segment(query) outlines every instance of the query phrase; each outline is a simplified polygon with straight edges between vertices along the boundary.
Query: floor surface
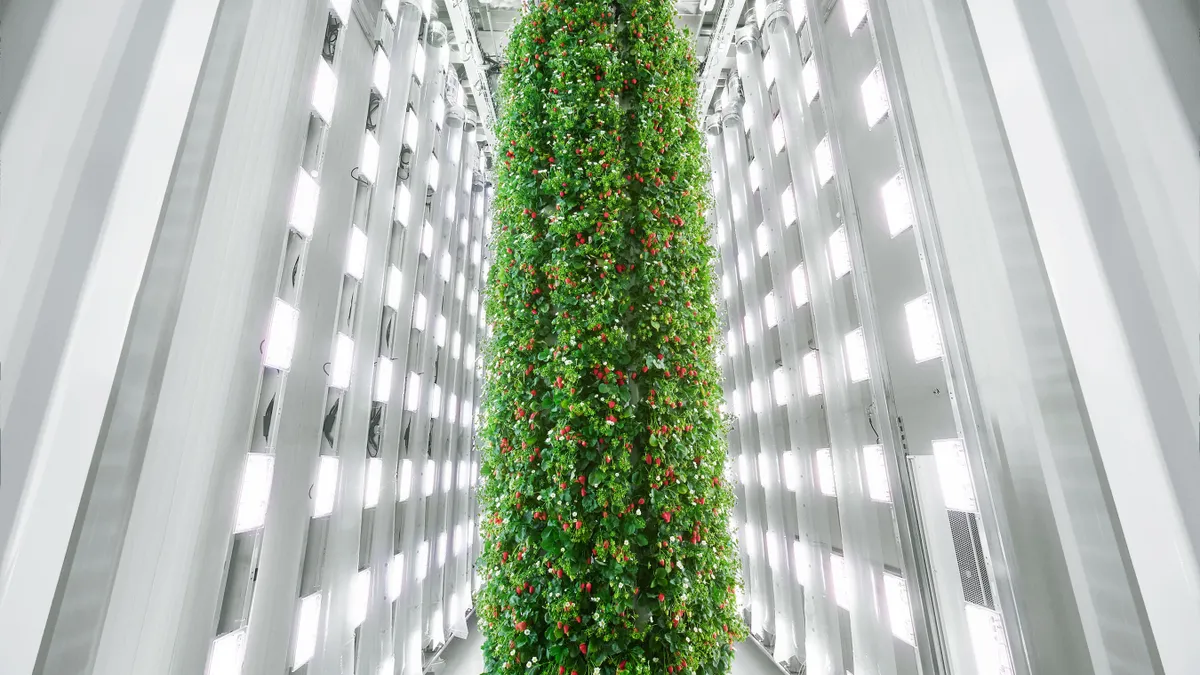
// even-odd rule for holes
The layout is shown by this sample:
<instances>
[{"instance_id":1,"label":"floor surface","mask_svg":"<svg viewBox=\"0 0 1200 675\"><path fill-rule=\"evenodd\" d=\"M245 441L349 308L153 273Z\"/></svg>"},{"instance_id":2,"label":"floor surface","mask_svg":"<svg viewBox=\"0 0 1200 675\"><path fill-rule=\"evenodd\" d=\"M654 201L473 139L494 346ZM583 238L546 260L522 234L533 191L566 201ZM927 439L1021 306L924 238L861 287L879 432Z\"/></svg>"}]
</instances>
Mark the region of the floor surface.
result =
<instances>
[{"instance_id":1,"label":"floor surface","mask_svg":"<svg viewBox=\"0 0 1200 675\"><path fill-rule=\"evenodd\" d=\"M441 675L481 675L483 671L483 661L481 651L482 637L472 621L469 634L465 640L455 640L448 646L443 654L445 666L437 672ZM741 643L735 646L736 652L732 675L765 675L781 673L778 669L763 651L754 645L747 643Z\"/></svg>"}]
</instances>

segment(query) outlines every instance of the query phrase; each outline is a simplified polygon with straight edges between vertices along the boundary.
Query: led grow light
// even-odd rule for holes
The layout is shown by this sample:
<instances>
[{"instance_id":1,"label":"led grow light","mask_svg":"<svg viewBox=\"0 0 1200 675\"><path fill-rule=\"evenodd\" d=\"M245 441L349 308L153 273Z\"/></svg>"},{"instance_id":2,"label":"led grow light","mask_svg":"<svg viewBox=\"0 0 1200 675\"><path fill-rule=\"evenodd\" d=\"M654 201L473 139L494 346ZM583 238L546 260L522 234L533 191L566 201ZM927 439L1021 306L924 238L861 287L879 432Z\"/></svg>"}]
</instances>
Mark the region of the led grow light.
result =
<instances>
[{"instance_id":1,"label":"led grow light","mask_svg":"<svg viewBox=\"0 0 1200 675\"><path fill-rule=\"evenodd\" d=\"M852 596L852 587L845 559L841 554L831 553L830 557L831 577L833 594L838 605L849 610Z\"/></svg>"},{"instance_id":2,"label":"led grow light","mask_svg":"<svg viewBox=\"0 0 1200 675\"><path fill-rule=\"evenodd\" d=\"M881 191L885 214L890 234L894 237L911 227L914 223L914 215L903 172L900 172L882 186Z\"/></svg>"},{"instance_id":3,"label":"led grow light","mask_svg":"<svg viewBox=\"0 0 1200 675\"><path fill-rule=\"evenodd\" d=\"M397 187L396 199L394 206L394 220L406 228L411 206L411 192L406 182L400 182Z\"/></svg>"},{"instance_id":4,"label":"led grow light","mask_svg":"<svg viewBox=\"0 0 1200 675\"><path fill-rule=\"evenodd\" d=\"M430 414L432 419L437 419L440 417L441 409L441 389L440 385L436 383L432 385L430 404Z\"/></svg>"},{"instance_id":5,"label":"led grow light","mask_svg":"<svg viewBox=\"0 0 1200 675\"><path fill-rule=\"evenodd\" d=\"M419 406L421 390L421 386L420 375L414 372L410 372L408 378L406 395L405 400L405 409L411 412L417 411Z\"/></svg>"},{"instance_id":6,"label":"led grow light","mask_svg":"<svg viewBox=\"0 0 1200 675\"><path fill-rule=\"evenodd\" d=\"M782 570L778 540L778 534L772 530L768 530L766 534L766 544L768 565L773 573L778 573Z\"/></svg>"},{"instance_id":7,"label":"led grow light","mask_svg":"<svg viewBox=\"0 0 1200 675\"><path fill-rule=\"evenodd\" d=\"M423 293L418 293L414 305L413 324L414 328L421 331L425 330L427 324L428 302Z\"/></svg>"},{"instance_id":8,"label":"led grow light","mask_svg":"<svg viewBox=\"0 0 1200 675\"><path fill-rule=\"evenodd\" d=\"M951 439L933 440L932 446L944 499L947 508L958 511L975 512L977 508L977 502L972 485L966 456L961 439Z\"/></svg>"},{"instance_id":9,"label":"led grow light","mask_svg":"<svg viewBox=\"0 0 1200 675\"><path fill-rule=\"evenodd\" d=\"M870 374L867 349L863 329L859 327L845 335L844 341L845 345L849 377L852 382L858 382L869 379Z\"/></svg>"},{"instance_id":10,"label":"led grow light","mask_svg":"<svg viewBox=\"0 0 1200 675\"><path fill-rule=\"evenodd\" d=\"M439 568L444 566L446 557L447 543L447 533L443 530L438 536L436 553L437 565Z\"/></svg>"},{"instance_id":11,"label":"led grow light","mask_svg":"<svg viewBox=\"0 0 1200 675\"><path fill-rule=\"evenodd\" d=\"M737 257L737 265L739 277L742 281L749 277L752 270L752 267L744 251L739 251Z\"/></svg>"},{"instance_id":12,"label":"led grow light","mask_svg":"<svg viewBox=\"0 0 1200 675\"><path fill-rule=\"evenodd\" d=\"M386 403L389 401L392 388L394 363L392 359L381 357L378 364L374 387L374 393L373 398L375 402Z\"/></svg>"},{"instance_id":13,"label":"led grow light","mask_svg":"<svg viewBox=\"0 0 1200 675\"><path fill-rule=\"evenodd\" d=\"M415 53L413 73L418 83L422 83L425 77L426 65L426 55L424 43L419 43Z\"/></svg>"},{"instance_id":14,"label":"led grow light","mask_svg":"<svg viewBox=\"0 0 1200 675\"><path fill-rule=\"evenodd\" d=\"M364 138L360 163L360 167L361 174L366 181L373 184L376 180L379 164L379 156L380 150L378 142L370 131L364 132Z\"/></svg>"},{"instance_id":15,"label":"led grow light","mask_svg":"<svg viewBox=\"0 0 1200 675\"><path fill-rule=\"evenodd\" d=\"M313 518L318 518L329 515L332 511L334 505L337 489L339 465L337 457L322 455L319 459L317 478L313 491Z\"/></svg>"},{"instance_id":16,"label":"led grow light","mask_svg":"<svg viewBox=\"0 0 1200 675\"><path fill-rule=\"evenodd\" d=\"M760 189L762 181L762 176L763 170L760 161L756 159L749 164L749 182L752 192Z\"/></svg>"},{"instance_id":17,"label":"led grow light","mask_svg":"<svg viewBox=\"0 0 1200 675\"><path fill-rule=\"evenodd\" d=\"M458 404L457 395L454 393L450 393L448 397L446 406L447 418L447 424L452 425L456 423L458 415Z\"/></svg>"},{"instance_id":18,"label":"led grow light","mask_svg":"<svg viewBox=\"0 0 1200 675\"><path fill-rule=\"evenodd\" d=\"M380 458L368 458L366 470L366 478L364 490L364 508L373 508L378 504L381 488L383 464Z\"/></svg>"},{"instance_id":19,"label":"led grow light","mask_svg":"<svg viewBox=\"0 0 1200 675\"><path fill-rule=\"evenodd\" d=\"M727 300L730 298L732 291L732 285L728 274L723 274L721 281L722 297Z\"/></svg>"},{"instance_id":20,"label":"led grow light","mask_svg":"<svg viewBox=\"0 0 1200 675\"><path fill-rule=\"evenodd\" d=\"M756 326L749 315L745 315L742 320L745 339L747 346L753 345L757 339Z\"/></svg>"},{"instance_id":21,"label":"led grow light","mask_svg":"<svg viewBox=\"0 0 1200 675\"><path fill-rule=\"evenodd\" d=\"M727 334L727 353L731 358L736 356L738 352L736 332L731 328Z\"/></svg>"},{"instance_id":22,"label":"led grow light","mask_svg":"<svg viewBox=\"0 0 1200 675\"><path fill-rule=\"evenodd\" d=\"M421 243L421 252L427 259L432 257L432 253L434 241L434 233L431 224L426 220L423 224L422 228Z\"/></svg>"},{"instance_id":23,"label":"led grow light","mask_svg":"<svg viewBox=\"0 0 1200 675\"><path fill-rule=\"evenodd\" d=\"M794 303L797 308L805 305L808 301L808 288L803 264L798 264L791 273L791 280Z\"/></svg>"},{"instance_id":24,"label":"led grow light","mask_svg":"<svg viewBox=\"0 0 1200 675\"><path fill-rule=\"evenodd\" d=\"M295 637L293 642L292 669L295 670L308 663L315 652L321 609L321 592L317 591L301 599L297 616Z\"/></svg>"},{"instance_id":25,"label":"led grow light","mask_svg":"<svg viewBox=\"0 0 1200 675\"><path fill-rule=\"evenodd\" d=\"M452 333L451 340L451 355L453 359L457 360L460 358L462 342L460 331L456 330Z\"/></svg>"},{"instance_id":26,"label":"led grow light","mask_svg":"<svg viewBox=\"0 0 1200 675\"><path fill-rule=\"evenodd\" d=\"M814 152L817 173L820 185L824 187L834 175L834 168L830 142L827 134L818 144Z\"/></svg>"},{"instance_id":27,"label":"led grow light","mask_svg":"<svg viewBox=\"0 0 1200 675\"><path fill-rule=\"evenodd\" d=\"M461 523L454 526L452 539L453 539L452 551L453 555L458 556L461 552L463 547L462 534L463 528Z\"/></svg>"},{"instance_id":28,"label":"led grow light","mask_svg":"<svg viewBox=\"0 0 1200 675\"><path fill-rule=\"evenodd\" d=\"M475 348L474 343L467 343L467 344L464 350L464 361L470 371L474 369L475 355Z\"/></svg>"},{"instance_id":29,"label":"led grow light","mask_svg":"<svg viewBox=\"0 0 1200 675\"><path fill-rule=\"evenodd\" d=\"M435 319L435 325L434 332L435 342L438 347L445 347L446 327L446 319L440 312Z\"/></svg>"},{"instance_id":30,"label":"led grow light","mask_svg":"<svg viewBox=\"0 0 1200 675\"><path fill-rule=\"evenodd\" d=\"M915 636L910 605L910 601L905 579L892 573L885 572L883 576L885 596L888 609L889 621L893 634L900 639L911 645L915 645Z\"/></svg>"},{"instance_id":31,"label":"led grow light","mask_svg":"<svg viewBox=\"0 0 1200 675\"><path fill-rule=\"evenodd\" d=\"M776 114L771 125L771 134L774 153L778 153L782 151L786 144L784 127L781 114Z\"/></svg>"},{"instance_id":32,"label":"led grow light","mask_svg":"<svg viewBox=\"0 0 1200 675\"><path fill-rule=\"evenodd\" d=\"M811 56L802 69L802 77L803 87L809 104L811 105L820 92L820 78L815 56Z\"/></svg>"},{"instance_id":33,"label":"led grow light","mask_svg":"<svg viewBox=\"0 0 1200 675\"><path fill-rule=\"evenodd\" d=\"M404 459L401 463L398 480L398 487L397 502L406 502L411 495L412 479L412 461L409 459Z\"/></svg>"},{"instance_id":34,"label":"led grow light","mask_svg":"<svg viewBox=\"0 0 1200 675\"><path fill-rule=\"evenodd\" d=\"M839 279L851 271L852 263L846 229L843 225L837 229L829 238L829 252L831 268L835 279Z\"/></svg>"},{"instance_id":35,"label":"led grow light","mask_svg":"<svg viewBox=\"0 0 1200 675\"><path fill-rule=\"evenodd\" d=\"M298 172L289 218L289 226L306 239L311 237L314 227L319 196L319 186L310 174L301 168Z\"/></svg>"},{"instance_id":36,"label":"led grow light","mask_svg":"<svg viewBox=\"0 0 1200 675\"><path fill-rule=\"evenodd\" d=\"M481 260L481 242L477 239L473 241L471 248L471 260L474 265L478 266Z\"/></svg>"},{"instance_id":37,"label":"led grow light","mask_svg":"<svg viewBox=\"0 0 1200 675\"><path fill-rule=\"evenodd\" d=\"M783 453L782 458L784 481L784 485L787 490L791 492L798 492L799 484L799 476L798 453L794 450L788 450Z\"/></svg>"},{"instance_id":38,"label":"led grow light","mask_svg":"<svg viewBox=\"0 0 1200 675\"><path fill-rule=\"evenodd\" d=\"M436 461L427 458L422 478L423 483L422 488L423 495L427 497L433 495L436 484Z\"/></svg>"},{"instance_id":39,"label":"led grow light","mask_svg":"<svg viewBox=\"0 0 1200 675\"><path fill-rule=\"evenodd\" d=\"M798 539L794 539L792 543L793 553L793 558L795 562L796 576L797 583L804 587L809 586L809 563L808 552L804 542Z\"/></svg>"},{"instance_id":40,"label":"led grow light","mask_svg":"<svg viewBox=\"0 0 1200 675\"><path fill-rule=\"evenodd\" d=\"M766 402L763 395L763 389L757 380L752 380L750 384L750 392L752 408L755 414L760 414L766 409Z\"/></svg>"},{"instance_id":41,"label":"led grow light","mask_svg":"<svg viewBox=\"0 0 1200 675\"><path fill-rule=\"evenodd\" d=\"M404 553L397 553L388 565L387 574L387 595L389 602L394 602L400 595L403 589L404 573Z\"/></svg>"},{"instance_id":42,"label":"led grow light","mask_svg":"<svg viewBox=\"0 0 1200 675\"><path fill-rule=\"evenodd\" d=\"M273 456L260 453L249 453L244 466L242 480L239 492L237 513L235 521L235 534L259 528L263 525L269 501L271 479L273 475Z\"/></svg>"},{"instance_id":43,"label":"led grow light","mask_svg":"<svg viewBox=\"0 0 1200 675\"><path fill-rule=\"evenodd\" d=\"M769 329L778 325L778 315L775 297L772 290L763 298L763 311L766 324Z\"/></svg>"},{"instance_id":44,"label":"led grow light","mask_svg":"<svg viewBox=\"0 0 1200 675\"><path fill-rule=\"evenodd\" d=\"M816 351L809 351L802 358L802 368L806 392L809 397L822 394L822 381L819 364L818 356Z\"/></svg>"},{"instance_id":45,"label":"led grow light","mask_svg":"<svg viewBox=\"0 0 1200 675\"><path fill-rule=\"evenodd\" d=\"M351 631L359 627L365 620L369 602L370 592L371 572L369 568L361 570L352 578L347 599L348 603L348 619Z\"/></svg>"},{"instance_id":46,"label":"led grow light","mask_svg":"<svg viewBox=\"0 0 1200 675\"><path fill-rule=\"evenodd\" d=\"M429 542L426 540L421 542L418 548L417 557L416 580L419 582L425 579L428 571L429 563Z\"/></svg>"},{"instance_id":47,"label":"led grow light","mask_svg":"<svg viewBox=\"0 0 1200 675\"><path fill-rule=\"evenodd\" d=\"M741 482L746 485L752 484L753 476L750 474L749 465L744 452L739 454L737 458L738 472L738 477Z\"/></svg>"},{"instance_id":48,"label":"led grow light","mask_svg":"<svg viewBox=\"0 0 1200 675\"><path fill-rule=\"evenodd\" d=\"M869 497L874 501L891 503L891 494L887 468L883 446L876 444L863 446L864 467Z\"/></svg>"},{"instance_id":49,"label":"led grow light","mask_svg":"<svg viewBox=\"0 0 1200 675\"><path fill-rule=\"evenodd\" d=\"M298 321L298 311L280 299L275 298L268 333L264 347L264 366L284 371L290 368L293 355Z\"/></svg>"},{"instance_id":50,"label":"led grow light","mask_svg":"<svg viewBox=\"0 0 1200 675\"><path fill-rule=\"evenodd\" d=\"M905 312L913 350L914 359L918 363L941 357L943 353L943 347L932 300L930 294L925 294L905 304Z\"/></svg>"},{"instance_id":51,"label":"led grow light","mask_svg":"<svg viewBox=\"0 0 1200 675\"><path fill-rule=\"evenodd\" d=\"M442 474L442 492L445 493L449 492L453 484L453 477L454 463L450 460L443 461Z\"/></svg>"},{"instance_id":52,"label":"led grow light","mask_svg":"<svg viewBox=\"0 0 1200 675\"><path fill-rule=\"evenodd\" d=\"M1009 647L1001 616L993 610L971 603L966 603L966 617L979 675L1012 675L1013 669Z\"/></svg>"},{"instance_id":53,"label":"led grow light","mask_svg":"<svg viewBox=\"0 0 1200 675\"><path fill-rule=\"evenodd\" d=\"M323 59L318 59L318 64L311 101L313 109L327 125L331 123L336 101L336 95L338 82L336 76L328 63Z\"/></svg>"},{"instance_id":54,"label":"led grow light","mask_svg":"<svg viewBox=\"0 0 1200 675\"><path fill-rule=\"evenodd\" d=\"M430 188L437 189L440 175L440 164L436 156L431 156L429 161L428 176L427 184Z\"/></svg>"},{"instance_id":55,"label":"led grow light","mask_svg":"<svg viewBox=\"0 0 1200 675\"><path fill-rule=\"evenodd\" d=\"M366 234L356 226L352 226L347 249L345 265L345 273L358 280L361 280L365 269L368 242Z\"/></svg>"},{"instance_id":56,"label":"led grow light","mask_svg":"<svg viewBox=\"0 0 1200 675\"><path fill-rule=\"evenodd\" d=\"M789 394L788 377L784 367L780 366L773 371L771 376L771 380L774 399L777 406L781 406L787 403Z\"/></svg>"},{"instance_id":57,"label":"led grow light","mask_svg":"<svg viewBox=\"0 0 1200 675\"><path fill-rule=\"evenodd\" d=\"M760 223L755 230L755 236L757 252L760 257L764 256L770 251L770 234L768 229L764 223Z\"/></svg>"},{"instance_id":58,"label":"led grow light","mask_svg":"<svg viewBox=\"0 0 1200 675\"><path fill-rule=\"evenodd\" d=\"M793 185L790 182L784 189L781 195L781 208L783 223L784 227L790 227L797 219L797 210Z\"/></svg>"},{"instance_id":59,"label":"led grow light","mask_svg":"<svg viewBox=\"0 0 1200 675\"><path fill-rule=\"evenodd\" d=\"M386 98L388 91L390 76L390 62L382 47L377 46L375 50L373 70L373 85L375 89L381 96Z\"/></svg>"},{"instance_id":60,"label":"led grow light","mask_svg":"<svg viewBox=\"0 0 1200 675\"><path fill-rule=\"evenodd\" d=\"M842 3L849 31L852 34L861 26L867 15L867 0L842 0Z\"/></svg>"},{"instance_id":61,"label":"led grow light","mask_svg":"<svg viewBox=\"0 0 1200 675\"><path fill-rule=\"evenodd\" d=\"M816 451L816 457L818 486L823 495L830 496L836 496L837 492L836 487L832 457L832 453L830 448L823 448Z\"/></svg>"},{"instance_id":62,"label":"led grow light","mask_svg":"<svg viewBox=\"0 0 1200 675\"><path fill-rule=\"evenodd\" d=\"M439 276L443 282L448 282L450 278L452 261L451 257L448 251L442 253L439 263Z\"/></svg>"},{"instance_id":63,"label":"led grow light","mask_svg":"<svg viewBox=\"0 0 1200 675\"><path fill-rule=\"evenodd\" d=\"M876 66L860 85L860 91L867 122L869 128L873 128L889 111L889 106L885 83L879 66Z\"/></svg>"},{"instance_id":64,"label":"led grow light","mask_svg":"<svg viewBox=\"0 0 1200 675\"><path fill-rule=\"evenodd\" d=\"M405 116L403 138L403 144L412 150L415 150L420 132L419 123L415 111L409 108ZM418 56L422 53L419 49Z\"/></svg>"},{"instance_id":65,"label":"led grow light","mask_svg":"<svg viewBox=\"0 0 1200 675\"><path fill-rule=\"evenodd\" d=\"M204 675L241 675L245 652L247 630L243 628L218 637L213 641Z\"/></svg>"},{"instance_id":66,"label":"led grow light","mask_svg":"<svg viewBox=\"0 0 1200 675\"><path fill-rule=\"evenodd\" d=\"M343 390L347 388L350 381L353 362L354 342L349 336L338 333L335 339L334 351L329 378L329 386Z\"/></svg>"}]
</instances>

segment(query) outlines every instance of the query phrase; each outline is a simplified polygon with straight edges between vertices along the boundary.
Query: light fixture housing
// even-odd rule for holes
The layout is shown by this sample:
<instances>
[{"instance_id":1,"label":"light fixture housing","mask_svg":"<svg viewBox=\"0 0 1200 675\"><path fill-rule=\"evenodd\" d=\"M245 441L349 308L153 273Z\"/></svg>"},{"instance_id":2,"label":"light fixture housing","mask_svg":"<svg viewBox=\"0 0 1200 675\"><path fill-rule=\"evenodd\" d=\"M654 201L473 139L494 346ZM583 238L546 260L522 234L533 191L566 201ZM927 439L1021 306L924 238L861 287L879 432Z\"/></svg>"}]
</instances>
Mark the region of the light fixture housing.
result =
<instances>
[{"instance_id":1,"label":"light fixture housing","mask_svg":"<svg viewBox=\"0 0 1200 675\"><path fill-rule=\"evenodd\" d=\"M874 127L889 113L889 104L884 79L878 64L861 83L860 90L864 111L869 129Z\"/></svg>"},{"instance_id":2,"label":"light fixture housing","mask_svg":"<svg viewBox=\"0 0 1200 675\"><path fill-rule=\"evenodd\" d=\"M361 281L365 270L368 242L367 236L358 226L352 226L350 233L346 254L345 271L349 276Z\"/></svg>"},{"instance_id":3,"label":"light fixture housing","mask_svg":"<svg viewBox=\"0 0 1200 675\"><path fill-rule=\"evenodd\" d=\"M373 508L378 505L381 489L383 465L381 459L376 457L367 458L366 474L364 490L364 509Z\"/></svg>"},{"instance_id":4,"label":"light fixture housing","mask_svg":"<svg viewBox=\"0 0 1200 675\"><path fill-rule=\"evenodd\" d=\"M863 328L861 326L845 335L844 340L847 363L847 373L851 382L860 382L869 379L870 375L869 361Z\"/></svg>"},{"instance_id":5,"label":"light fixture housing","mask_svg":"<svg viewBox=\"0 0 1200 675\"><path fill-rule=\"evenodd\" d=\"M377 46L375 50L373 68L373 78L372 82L375 89L382 97L386 98L388 93L391 66L387 55L381 46Z\"/></svg>"},{"instance_id":6,"label":"light fixture housing","mask_svg":"<svg viewBox=\"0 0 1200 675\"><path fill-rule=\"evenodd\" d=\"M329 386L337 389L344 390L349 386L353 364L354 342L352 338L340 332L335 336L334 352L330 368L329 381Z\"/></svg>"},{"instance_id":7,"label":"light fixture housing","mask_svg":"<svg viewBox=\"0 0 1200 675\"><path fill-rule=\"evenodd\" d=\"M317 477L313 490L313 518L318 518L326 516L332 512L336 497L338 480L339 464L338 458L326 455L322 455L319 459Z\"/></svg>"},{"instance_id":8,"label":"light fixture housing","mask_svg":"<svg viewBox=\"0 0 1200 675\"><path fill-rule=\"evenodd\" d=\"M263 525L269 501L271 480L273 475L274 456L261 453L248 453L244 467L239 493L234 532L239 533L257 529Z\"/></svg>"},{"instance_id":9,"label":"light fixture housing","mask_svg":"<svg viewBox=\"0 0 1200 675\"><path fill-rule=\"evenodd\" d=\"M308 663L314 654L316 645L321 611L322 597L321 590L301 598L298 609L292 655L292 670L296 670Z\"/></svg>"},{"instance_id":10,"label":"light fixture housing","mask_svg":"<svg viewBox=\"0 0 1200 675\"><path fill-rule=\"evenodd\" d=\"M359 169L362 176L366 181L373 184L377 178L379 163L380 147L373 133L365 130Z\"/></svg>"},{"instance_id":11,"label":"light fixture housing","mask_svg":"<svg viewBox=\"0 0 1200 675\"><path fill-rule=\"evenodd\" d=\"M314 111L327 125L331 124L336 102L336 96L338 83L337 78L328 62L319 58L311 102Z\"/></svg>"},{"instance_id":12,"label":"light fixture housing","mask_svg":"<svg viewBox=\"0 0 1200 675\"><path fill-rule=\"evenodd\" d=\"M943 346L931 295L927 293L905 304L905 314L912 346L914 359L917 363L939 358L943 355Z\"/></svg>"},{"instance_id":13,"label":"light fixture housing","mask_svg":"<svg viewBox=\"0 0 1200 675\"><path fill-rule=\"evenodd\" d=\"M825 185L834 177L834 165L830 141L828 135L825 135L815 148L814 153L817 175L821 186Z\"/></svg>"},{"instance_id":14,"label":"light fixture housing","mask_svg":"<svg viewBox=\"0 0 1200 675\"><path fill-rule=\"evenodd\" d=\"M311 238L314 229L320 189L314 177L301 167L298 171L288 222L291 228L306 239Z\"/></svg>"},{"instance_id":15,"label":"light fixture housing","mask_svg":"<svg viewBox=\"0 0 1200 675\"><path fill-rule=\"evenodd\" d=\"M864 469L868 494L871 500L884 503L890 503L892 498L885 455L883 446L878 444L863 446Z\"/></svg>"}]
</instances>

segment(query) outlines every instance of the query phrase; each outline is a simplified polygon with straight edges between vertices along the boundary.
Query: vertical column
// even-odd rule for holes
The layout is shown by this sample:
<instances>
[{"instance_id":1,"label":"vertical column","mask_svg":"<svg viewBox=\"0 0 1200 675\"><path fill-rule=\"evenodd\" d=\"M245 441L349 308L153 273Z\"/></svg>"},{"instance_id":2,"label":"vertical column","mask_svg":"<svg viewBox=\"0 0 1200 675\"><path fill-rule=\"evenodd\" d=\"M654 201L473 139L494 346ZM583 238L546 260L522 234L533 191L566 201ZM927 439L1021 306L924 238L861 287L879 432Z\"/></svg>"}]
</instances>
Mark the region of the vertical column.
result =
<instances>
[{"instance_id":1,"label":"vertical column","mask_svg":"<svg viewBox=\"0 0 1200 675\"><path fill-rule=\"evenodd\" d=\"M113 1L103 2L58 2L46 19L21 90L6 118L0 161L6 169L0 195L0 307L0 355L6 371L0 395L0 421L5 431L0 501L0 644L7 668L30 672L38 655L102 427L127 330L212 29L218 3L208 0L153 3ZM63 43L81 45L80 50L62 50ZM8 10L32 9L15 4Z\"/></svg>"},{"instance_id":2,"label":"vertical column","mask_svg":"<svg viewBox=\"0 0 1200 675\"><path fill-rule=\"evenodd\" d=\"M713 169L713 192L715 197L716 233L720 258L717 270L721 280L721 294L725 299L726 332L724 362L726 400L731 402L726 412L732 414L733 422L730 426L730 459L738 465L737 502L734 506L732 527L734 531L745 533L750 517L750 506L744 477L749 473L748 462L745 458L746 448L755 446L749 439L749 427L742 424L743 410L742 399L749 387L744 381L743 362L738 349L742 311L742 296L737 291L737 251L733 236L730 182L725 155L724 129L720 115L711 115L706 121L708 128L708 150ZM750 545L743 545L738 547L742 555L742 576L745 592L754 597L756 585L761 583L755 556L751 555Z\"/></svg>"}]
</instances>

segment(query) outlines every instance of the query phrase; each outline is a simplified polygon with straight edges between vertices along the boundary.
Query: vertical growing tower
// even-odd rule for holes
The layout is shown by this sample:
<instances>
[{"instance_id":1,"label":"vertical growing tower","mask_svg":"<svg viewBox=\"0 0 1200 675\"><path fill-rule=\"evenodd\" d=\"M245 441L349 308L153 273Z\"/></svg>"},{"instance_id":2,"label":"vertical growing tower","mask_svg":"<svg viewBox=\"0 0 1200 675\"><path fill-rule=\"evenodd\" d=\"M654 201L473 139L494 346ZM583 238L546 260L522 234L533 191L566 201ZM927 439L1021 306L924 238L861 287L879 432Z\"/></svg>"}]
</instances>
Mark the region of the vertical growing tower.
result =
<instances>
[{"instance_id":1,"label":"vertical growing tower","mask_svg":"<svg viewBox=\"0 0 1200 675\"><path fill-rule=\"evenodd\" d=\"M705 225L705 160L694 108L694 64L689 43L674 25L674 7L663 0L562 0L530 6L512 33L503 81L494 236L495 262L488 284L486 309L494 330L488 351L481 493L484 586L477 599L488 672L578 673L726 673L731 659L731 643L743 637L735 594L740 581L735 544L726 526L734 495L724 482L726 426L721 413L720 373L715 361L719 320L713 298L712 254Z\"/></svg>"}]
</instances>

